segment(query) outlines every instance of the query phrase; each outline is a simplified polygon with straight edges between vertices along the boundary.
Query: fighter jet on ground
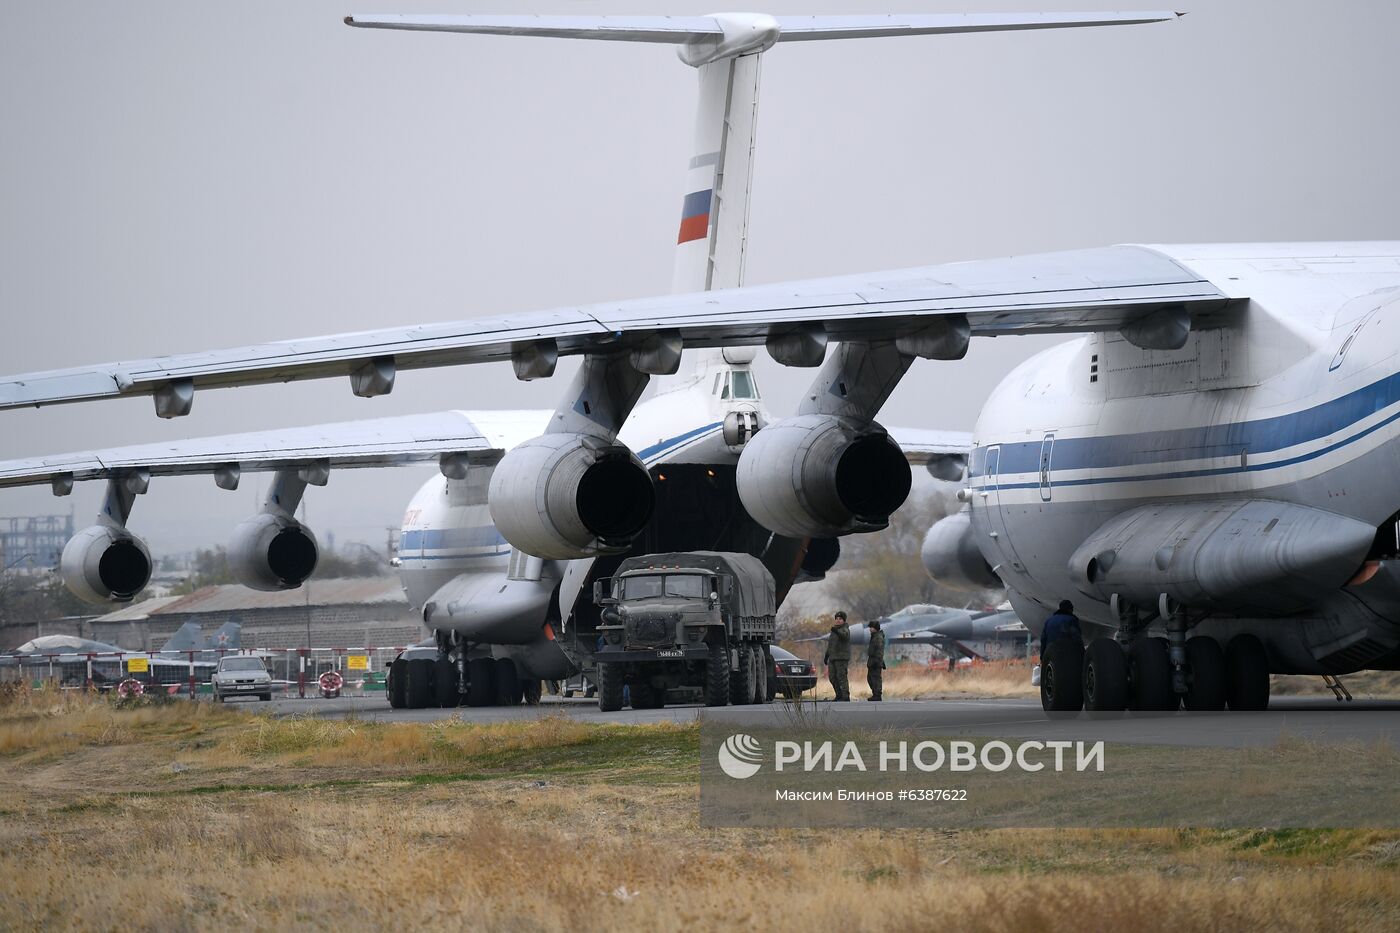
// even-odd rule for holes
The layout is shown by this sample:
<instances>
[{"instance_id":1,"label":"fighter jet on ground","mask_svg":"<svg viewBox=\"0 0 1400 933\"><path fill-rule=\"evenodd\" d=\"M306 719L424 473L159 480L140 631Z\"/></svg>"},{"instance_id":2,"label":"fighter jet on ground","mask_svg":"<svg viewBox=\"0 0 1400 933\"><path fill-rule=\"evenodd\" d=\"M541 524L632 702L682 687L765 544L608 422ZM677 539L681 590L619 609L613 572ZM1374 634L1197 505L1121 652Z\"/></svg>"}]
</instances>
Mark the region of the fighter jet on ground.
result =
<instances>
[{"instance_id":1,"label":"fighter jet on ground","mask_svg":"<svg viewBox=\"0 0 1400 933\"><path fill-rule=\"evenodd\" d=\"M196 680L207 681L217 662L218 653L239 648L241 624L227 623L209 637L201 639L198 623L186 622L156 652L138 652L96 640L64 635L40 636L23 644L0 659L0 667L54 668L67 681L82 683L90 674L96 682L114 682L128 676L125 659L130 657L143 658L149 671L144 675L130 675L144 681L166 684L186 683L193 670Z\"/></svg>"},{"instance_id":2,"label":"fighter jet on ground","mask_svg":"<svg viewBox=\"0 0 1400 933\"><path fill-rule=\"evenodd\" d=\"M1029 631L1009 609L980 611L926 604L913 604L880 619L881 629L886 636L888 649L902 645L926 645L936 647L946 653L970 657L983 657L986 653L976 650L969 642L1015 641L1024 646ZM850 627L851 645L861 647L869 644L870 628L868 623L852 623ZM822 635L799 641L824 641L830 636Z\"/></svg>"}]
</instances>

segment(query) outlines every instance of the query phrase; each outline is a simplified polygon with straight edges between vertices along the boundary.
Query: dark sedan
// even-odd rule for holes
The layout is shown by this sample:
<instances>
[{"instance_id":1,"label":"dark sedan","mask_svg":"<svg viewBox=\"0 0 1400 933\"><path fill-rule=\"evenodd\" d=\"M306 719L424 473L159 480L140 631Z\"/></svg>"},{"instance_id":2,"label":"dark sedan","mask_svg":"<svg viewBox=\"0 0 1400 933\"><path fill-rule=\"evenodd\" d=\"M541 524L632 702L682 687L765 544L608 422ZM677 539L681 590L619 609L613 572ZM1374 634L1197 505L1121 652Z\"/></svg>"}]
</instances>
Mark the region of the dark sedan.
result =
<instances>
[{"instance_id":1,"label":"dark sedan","mask_svg":"<svg viewBox=\"0 0 1400 933\"><path fill-rule=\"evenodd\" d=\"M780 692L789 699L796 699L803 691L815 689L817 681L816 669L813 664L776 645L771 645L770 650L773 662L773 670L769 672L768 685L768 697L770 701Z\"/></svg>"}]
</instances>

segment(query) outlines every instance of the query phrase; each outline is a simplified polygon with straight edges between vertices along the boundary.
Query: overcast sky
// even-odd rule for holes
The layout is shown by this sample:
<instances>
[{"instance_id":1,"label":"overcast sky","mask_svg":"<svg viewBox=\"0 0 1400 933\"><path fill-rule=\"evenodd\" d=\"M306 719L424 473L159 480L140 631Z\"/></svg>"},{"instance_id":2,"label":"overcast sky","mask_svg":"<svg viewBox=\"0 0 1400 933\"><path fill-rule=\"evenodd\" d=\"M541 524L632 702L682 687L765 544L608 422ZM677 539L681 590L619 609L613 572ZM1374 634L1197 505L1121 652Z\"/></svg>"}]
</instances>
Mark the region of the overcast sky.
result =
<instances>
[{"instance_id":1,"label":"overcast sky","mask_svg":"<svg viewBox=\"0 0 1400 933\"><path fill-rule=\"evenodd\" d=\"M393 2L93 2L7 4L0 42L0 264L0 372L11 373L334 332L551 307L667 292L693 118L695 74L663 46L367 31L341 25L346 12L705 12L684 4ZM1123 242L1385 239L1400 236L1400 187L1396 180L1400 3L1179 0L1191 13L1177 23L1093 30L783 45L765 55L748 263L750 283ZM145 399L0 414L0 458L444 408L553 407L564 380L518 384L504 365L402 374L391 397L356 400L345 381L200 393L189 418L160 422ZM918 362L885 408L885 423L971 430L979 405L1002 374L1053 338L978 340L964 362ZM219 492L208 478L155 481L130 523L162 552L218 542L256 506L263 483L249 476L238 493ZM338 474L308 498L313 526L378 544L430 468ZM101 489L90 483L62 501L41 490L0 491L0 516L75 510L82 525L94 514ZM812 374L762 361L760 382L776 414L788 413ZM925 4L771 3L771 13L931 11ZM1149 2L1044 4L963 0L940 10L1156 8Z\"/></svg>"}]
</instances>

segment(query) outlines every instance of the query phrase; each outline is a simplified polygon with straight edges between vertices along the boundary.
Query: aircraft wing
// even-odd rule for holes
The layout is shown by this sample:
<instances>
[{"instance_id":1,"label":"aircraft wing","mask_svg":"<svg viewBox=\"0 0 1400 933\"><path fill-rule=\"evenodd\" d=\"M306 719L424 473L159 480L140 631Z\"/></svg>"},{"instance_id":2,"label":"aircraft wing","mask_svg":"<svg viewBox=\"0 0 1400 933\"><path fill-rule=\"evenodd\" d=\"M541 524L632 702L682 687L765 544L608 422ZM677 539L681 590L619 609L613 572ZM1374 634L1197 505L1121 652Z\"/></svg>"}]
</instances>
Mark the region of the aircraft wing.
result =
<instances>
[{"instance_id":1,"label":"aircraft wing","mask_svg":"<svg viewBox=\"0 0 1400 933\"><path fill-rule=\"evenodd\" d=\"M231 466L239 472L271 471L315 465L340 469L384 467L426 462L451 454L465 454L468 463L493 463L512 447L543 432L552 413L546 410L450 411L253 432L4 461L0 461L0 488L54 483L61 491L71 482L103 479L142 469L151 476L212 474ZM971 442L968 434L898 427L891 432L912 464L927 463L932 456L965 454Z\"/></svg>"},{"instance_id":2,"label":"aircraft wing","mask_svg":"<svg viewBox=\"0 0 1400 933\"><path fill-rule=\"evenodd\" d=\"M493 463L512 447L545 431L551 411L450 411L201 438L0 462L0 487L53 483L57 489L76 480L100 479L140 469L154 475L213 474L230 466L242 471L270 471L316 464L340 469L388 466L436 460L444 454L466 454L468 462Z\"/></svg>"},{"instance_id":3,"label":"aircraft wing","mask_svg":"<svg viewBox=\"0 0 1400 933\"><path fill-rule=\"evenodd\" d=\"M1159 252L1145 247L1122 246L970 262L566 308L502 318L483 318L278 342L219 351L158 357L0 378L0 409L134 396L156 396L158 414L187 412L195 389L347 376L358 395L389 392L397 371L512 359L512 351L548 356L638 349L657 335L679 336L687 347L758 345L804 328L835 341L877 341L917 335L932 326L965 323L973 335L1108 331L1150 326L1163 315L1190 315L1193 322L1225 307L1229 300L1216 286Z\"/></svg>"},{"instance_id":4,"label":"aircraft wing","mask_svg":"<svg viewBox=\"0 0 1400 933\"><path fill-rule=\"evenodd\" d=\"M950 457L966 457L971 450L972 442L970 433L894 426L886 426L890 436L902 449L908 462L912 464L927 464L939 458Z\"/></svg>"}]
</instances>

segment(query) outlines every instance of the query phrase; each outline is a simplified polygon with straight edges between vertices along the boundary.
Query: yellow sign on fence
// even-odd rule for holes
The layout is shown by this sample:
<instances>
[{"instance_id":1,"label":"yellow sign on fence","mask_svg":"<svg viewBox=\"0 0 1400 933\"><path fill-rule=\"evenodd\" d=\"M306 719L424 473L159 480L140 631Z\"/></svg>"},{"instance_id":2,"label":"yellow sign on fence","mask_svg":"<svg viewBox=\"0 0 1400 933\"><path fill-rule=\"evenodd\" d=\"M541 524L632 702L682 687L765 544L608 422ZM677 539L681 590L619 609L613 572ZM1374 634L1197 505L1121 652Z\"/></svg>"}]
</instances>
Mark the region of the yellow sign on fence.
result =
<instances>
[{"instance_id":1,"label":"yellow sign on fence","mask_svg":"<svg viewBox=\"0 0 1400 933\"><path fill-rule=\"evenodd\" d=\"M369 671L369 660L368 656L362 655L348 655L346 660L347 662L346 666L348 670Z\"/></svg>"},{"instance_id":2,"label":"yellow sign on fence","mask_svg":"<svg viewBox=\"0 0 1400 933\"><path fill-rule=\"evenodd\" d=\"M128 673L147 673L149 670L149 660L145 657L129 657L126 662Z\"/></svg>"}]
</instances>

